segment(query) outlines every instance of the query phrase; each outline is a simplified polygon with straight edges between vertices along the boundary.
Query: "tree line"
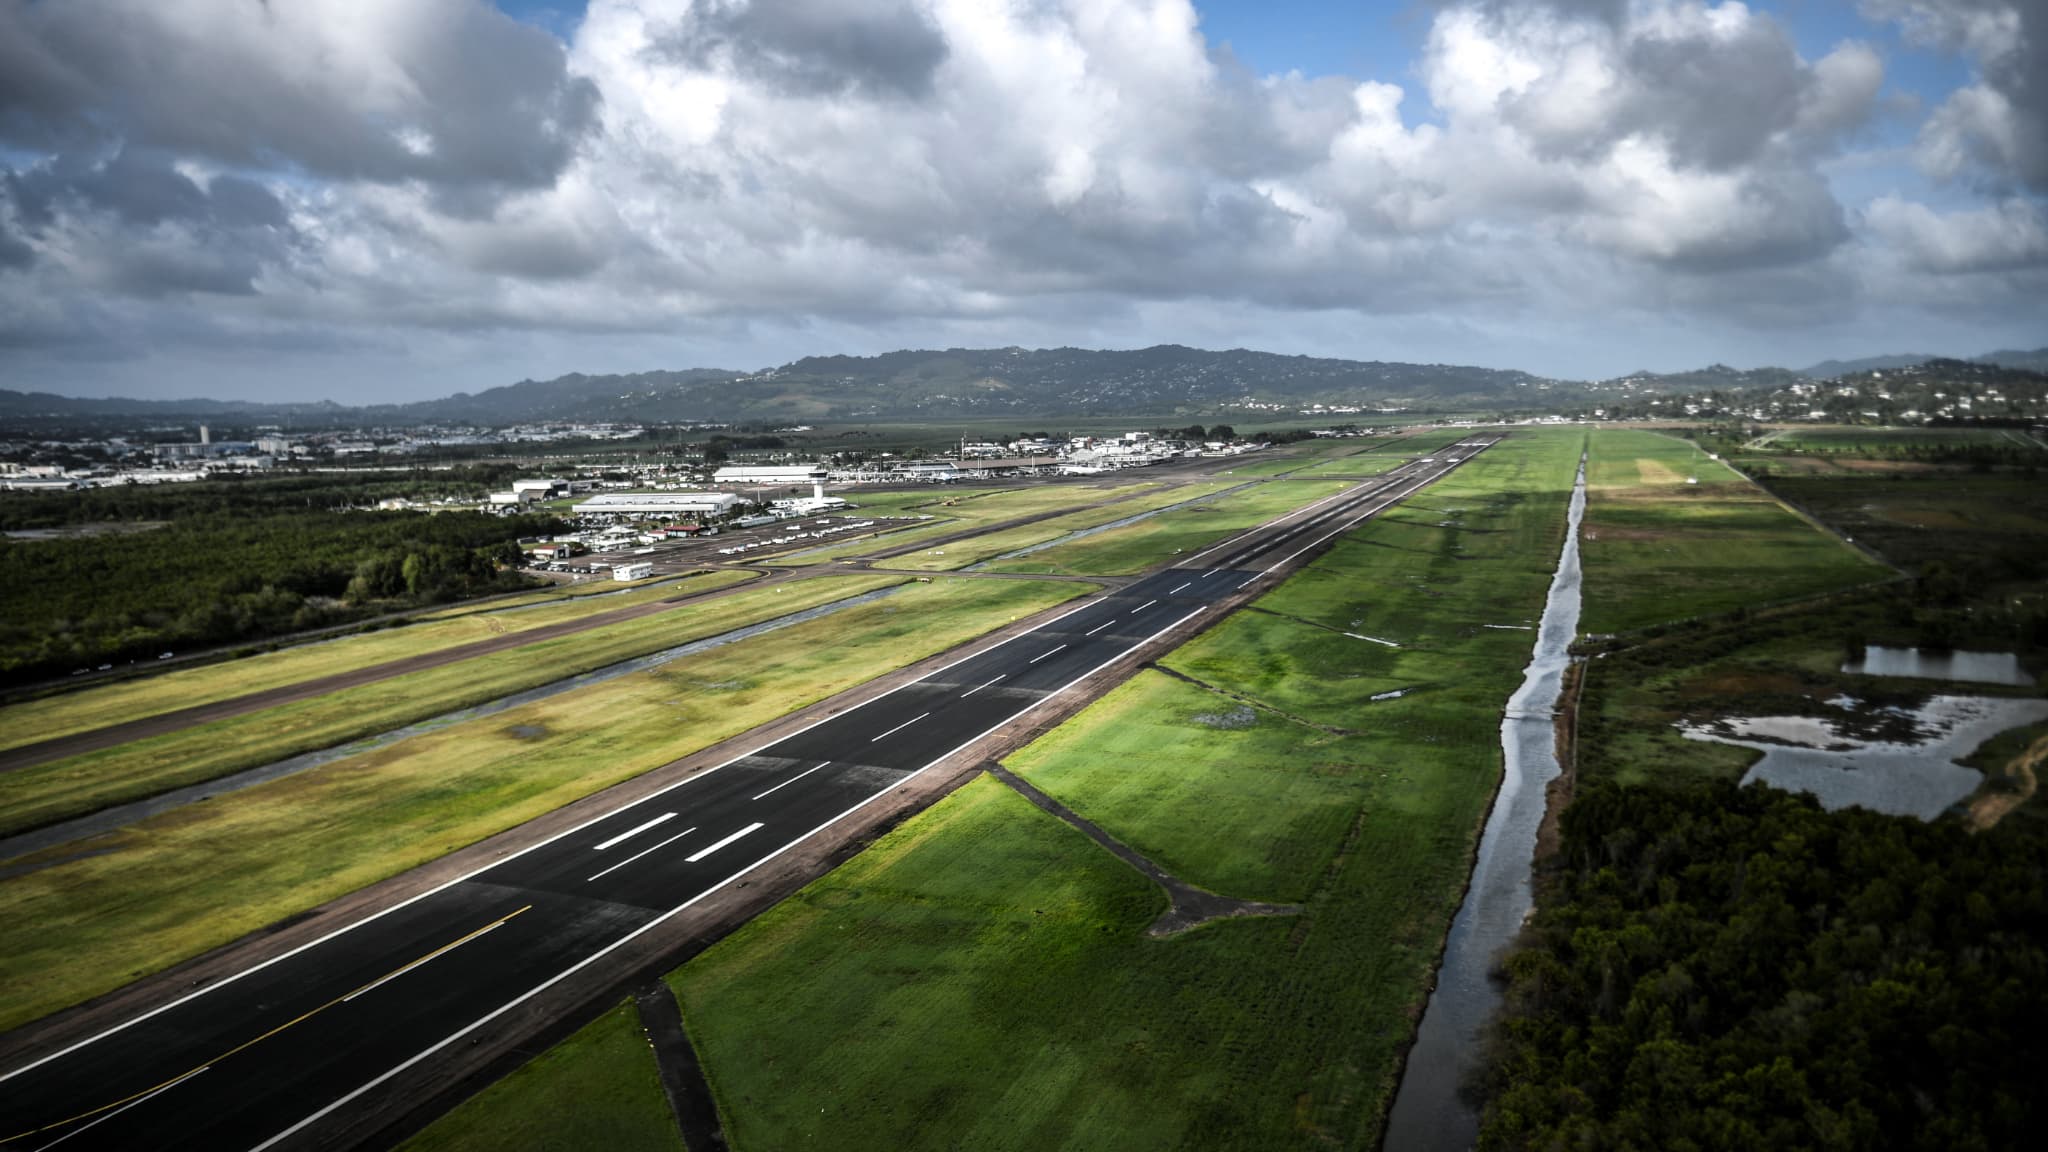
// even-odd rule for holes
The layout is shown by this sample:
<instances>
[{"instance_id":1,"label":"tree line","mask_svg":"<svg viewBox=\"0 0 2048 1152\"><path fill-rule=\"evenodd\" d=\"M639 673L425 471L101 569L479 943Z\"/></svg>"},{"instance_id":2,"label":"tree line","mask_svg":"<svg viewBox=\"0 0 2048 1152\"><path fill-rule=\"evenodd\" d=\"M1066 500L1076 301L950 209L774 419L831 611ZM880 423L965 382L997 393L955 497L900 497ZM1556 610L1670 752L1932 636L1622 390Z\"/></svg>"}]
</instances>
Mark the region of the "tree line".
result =
<instances>
[{"instance_id":1,"label":"tree line","mask_svg":"<svg viewBox=\"0 0 2048 1152\"><path fill-rule=\"evenodd\" d=\"M1856 809L1827 813L1808 796L1723 783L1682 790L1628 788L1604 781L1583 787L1561 817L1561 846L1550 889L1506 968L1507 1001L1488 1038L1481 1148L1846 1149L1989 1149L2027 1146L2046 1117L2035 1087L2048 1029L2048 839L2016 817L1979 836L1948 820L1931 824Z\"/></svg>"},{"instance_id":2,"label":"tree line","mask_svg":"<svg viewBox=\"0 0 2048 1152\"><path fill-rule=\"evenodd\" d=\"M152 658L167 650L248 641L354 620L412 605L449 601L530 584L511 567L519 558L517 539L561 529L555 518L529 515L501 517L478 513L267 511L242 509L184 512L156 529L7 542L1 550L11 577L0 585L0 680L19 684L105 663ZM272 492L264 496L289 501L293 494Z\"/></svg>"}]
</instances>

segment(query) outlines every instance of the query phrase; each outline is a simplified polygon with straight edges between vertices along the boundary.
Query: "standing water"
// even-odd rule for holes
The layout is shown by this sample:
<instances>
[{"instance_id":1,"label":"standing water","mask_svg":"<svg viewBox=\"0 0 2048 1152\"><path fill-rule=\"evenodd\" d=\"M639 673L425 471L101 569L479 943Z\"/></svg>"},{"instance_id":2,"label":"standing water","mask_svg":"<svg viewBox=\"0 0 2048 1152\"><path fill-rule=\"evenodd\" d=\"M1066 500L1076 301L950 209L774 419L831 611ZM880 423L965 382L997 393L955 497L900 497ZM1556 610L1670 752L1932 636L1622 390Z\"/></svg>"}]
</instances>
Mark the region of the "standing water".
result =
<instances>
[{"instance_id":1,"label":"standing water","mask_svg":"<svg viewBox=\"0 0 2048 1152\"><path fill-rule=\"evenodd\" d=\"M1546 809L1546 785L1561 771L1555 753L1555 713L1580 613L1579 535L1585 507L1585 460L1583 456L1569 507L1568 530L1524 681L1509 701L1501 729L1505 773L1481 840L1467 895L1452 924L1443 960L1391 1111L1384 1141L1386 1152L1463 1152L1476 1142L1480 1117L1462 1098L1458 1089L1476 1059L1479 1033L1500 1000L1487 974L1497 953L1517 934L1532 904L1530 879L1537 833Z\"/></svg>"}]
</instances>

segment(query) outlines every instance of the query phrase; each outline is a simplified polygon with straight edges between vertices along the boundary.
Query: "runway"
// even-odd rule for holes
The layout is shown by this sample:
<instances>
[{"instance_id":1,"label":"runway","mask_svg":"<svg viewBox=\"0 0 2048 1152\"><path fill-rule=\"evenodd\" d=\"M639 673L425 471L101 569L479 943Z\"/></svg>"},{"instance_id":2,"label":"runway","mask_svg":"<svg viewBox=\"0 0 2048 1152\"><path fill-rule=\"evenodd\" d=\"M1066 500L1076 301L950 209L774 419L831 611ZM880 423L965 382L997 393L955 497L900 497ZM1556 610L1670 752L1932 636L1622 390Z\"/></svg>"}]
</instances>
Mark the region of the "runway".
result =
<instances>
[{"instance_id":1,"label":"runway","mask_svg":"<svg viewBox=\"0 0 2048 1152\"><path fill-rule=\"evenodd\" d=\"M0 1140L18 1148L265 1148L307 1133L332 1111L383 1086L503 1014L789 850L1145 643L1187 622L1439 477L1489 441L1444 450L1244 534L1170 568L1085 602L1047 623L501 860L0 1077Z\"/></svg>"}]
</instances>

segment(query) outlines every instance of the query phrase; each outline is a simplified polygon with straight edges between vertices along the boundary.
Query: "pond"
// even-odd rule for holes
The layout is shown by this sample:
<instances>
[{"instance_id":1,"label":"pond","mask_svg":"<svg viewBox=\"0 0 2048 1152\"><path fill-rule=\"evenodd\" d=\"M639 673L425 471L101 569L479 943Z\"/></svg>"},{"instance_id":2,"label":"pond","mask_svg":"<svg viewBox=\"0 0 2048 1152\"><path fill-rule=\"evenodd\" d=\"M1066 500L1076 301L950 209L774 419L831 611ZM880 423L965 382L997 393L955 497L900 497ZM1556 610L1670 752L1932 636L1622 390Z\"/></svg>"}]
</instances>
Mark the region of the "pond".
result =
<instances>
[{"instance_id":1,"label":"pond","mask_svg":"<svg viewBox=\"0 0 2048 1152\"><path fill-rule=\"evenodd\" d=\"M1972 793L1983 779L1979 772L1956 763L2000 731L2048 719L2048 699L1937 695L1915 710L1894 710L1911 722L1919 738L1910 740L1871 739L1851 734L1829 718L1809 716L1752 717L1678 726L1684 738L1754 748L1765 753L1742 780L1815 795L1829 811L1854 806L1930 821Z\"/></svg>"},{"instance_id":2,"label":"pond","mask_svg":"<svg viewBox=\"0 0 2048 1152\"><path fill-rule=\"evenodd\" d=\"M2019 686L2031 686L2036 679L2025 671L2014 653L1872 646L1866 646L1862 657L1844 663L1840 670L1845 673L1884 676L1910 677Z\"/></svg>"}]
</instances>

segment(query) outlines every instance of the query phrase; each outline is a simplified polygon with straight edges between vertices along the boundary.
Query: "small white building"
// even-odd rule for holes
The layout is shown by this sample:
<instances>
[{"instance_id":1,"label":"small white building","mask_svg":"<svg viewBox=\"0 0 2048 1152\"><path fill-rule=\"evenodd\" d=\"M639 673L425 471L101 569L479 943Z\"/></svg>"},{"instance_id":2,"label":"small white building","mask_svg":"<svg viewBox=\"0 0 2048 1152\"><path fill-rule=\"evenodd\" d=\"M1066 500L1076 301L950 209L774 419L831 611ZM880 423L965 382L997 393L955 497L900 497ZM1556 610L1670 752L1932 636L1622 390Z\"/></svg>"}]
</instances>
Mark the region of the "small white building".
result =
<instances>
[{"instance_id":1,"label":"small white building","mask_svg":"<svg viewBox=\"0 0 2048 1152\"><path fill-rule=\"evenodd\" d=\"M628 582L647 578L653 574L653 563L642 562L616 564L611 570L613 579L620 582Z\"/></svg>"},{"instance_id":2,"label":"small white building","mask_svg":"<svg viewBox=\"0 0 2048 1152\"><path fill-rule=\"evenodd\" d=\"M569 494L569 484L565 481L560 479L538 478L515 480L512 485L512 491L521 502L542 501Z\"/></svg>"}]
</instances>

